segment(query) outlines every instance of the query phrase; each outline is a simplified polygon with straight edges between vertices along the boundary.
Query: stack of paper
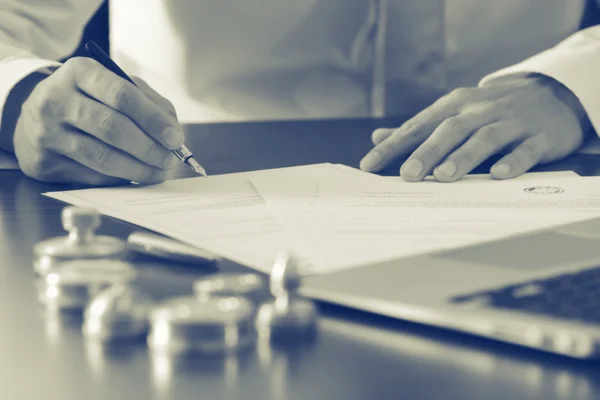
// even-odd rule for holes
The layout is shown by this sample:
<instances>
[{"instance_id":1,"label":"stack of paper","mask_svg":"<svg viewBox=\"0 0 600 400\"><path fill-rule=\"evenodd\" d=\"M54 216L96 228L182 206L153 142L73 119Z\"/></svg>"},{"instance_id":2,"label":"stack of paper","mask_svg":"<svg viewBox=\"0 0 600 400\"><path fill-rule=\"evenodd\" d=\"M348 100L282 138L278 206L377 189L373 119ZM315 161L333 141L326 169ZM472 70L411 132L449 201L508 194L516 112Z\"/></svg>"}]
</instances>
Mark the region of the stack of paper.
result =
<instances>
[{"instance_id":1,"label":"stack of paper","mask_svg":"<svg viewBox=\"0 0 600 400\"><path fill-rule=\"evenodd\" d=\"M264 272L269 272L277 253L283 249L290 249L299 257L305 274L322 273L425 252L462 246L600 215L600 178L583 178L571 172L528 174L509 181L496 181L485 175L468 177L456 183L444 184L429 180L418 183L407 183L398 178L381 177L338 164L317 164L305 166L170 181L159 185L93 189L47 193L51 197L76 205L95 207L105 214L161 233Z\"/></svg>"}]
</instances>

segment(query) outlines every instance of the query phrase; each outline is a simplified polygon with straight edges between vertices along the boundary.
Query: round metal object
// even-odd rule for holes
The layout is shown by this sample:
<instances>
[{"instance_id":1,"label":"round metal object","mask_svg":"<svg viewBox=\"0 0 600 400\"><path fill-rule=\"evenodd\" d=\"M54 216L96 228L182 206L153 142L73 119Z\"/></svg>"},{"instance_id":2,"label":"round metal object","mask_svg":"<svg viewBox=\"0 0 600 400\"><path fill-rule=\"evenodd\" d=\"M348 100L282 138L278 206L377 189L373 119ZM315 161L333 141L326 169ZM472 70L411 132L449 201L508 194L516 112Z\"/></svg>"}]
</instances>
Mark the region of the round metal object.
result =
<instances>
[{"instance_id":1,"label":"round metal object","mask_svg":"<svg viewBox=\"0 0 600 400\"><path fill-rule=\"evenodd\" d=\"M205 300L214 297L243 297L255 303L259 302L264 298L266 289L267 289L265 280L257 274L251 273L219 273L201 279L195 282L194 287L195 294L199 300Z\"/></svg>"},{"instance_id":2,"label":"round metal object","mask_svg":"<svg viewBox=\"0 0 600 400\"><path fill-rule=\"evenodd\" d=\"M237 351L248 348L254 341L255 337L253 322L253 306L251 302L243 298L237 297L229 297L213 298L201 301L192 296L170 299L154 309L150 314L150 332L148 338L148 345L154 351L174 354L189 353L203 353L210 354Z\"/></svg>"},{"instance_id":3,"label":"round metal object","mask_svg":"<svg viewBox=\"0 0 600 400\"><path fill-rule=\"evenodd\" d=\"M287 336L291 335L295 336L312 334L316 328L318 317L318 313L315 304L311 301L303 298L285 297L277 297L273 300L265 303L259 308L256 318L256 329L259 335L264 336L275 337L280 335Z\"/></svg>"},{"instance_id":4,"label":"round metal object","mask_svg":"<svg viewBox=\"0 0 600 400\"><path fill-rule=\"evenodd\" d=\"M62 212L63 227L69 232L68 236L51 238L35 245L33 250L35 255L34 268L38 274L45 275L53 269L61 267L64 262L73 260L82 259L119 258L128 250L125 241L110 236L97 236L93 234L100 224L100 216L95 209L67 207Z\"/></svg>"},{"instance_id":5,"label":"round metal object","mask_svg":"<svg viewBox=\"0 0 600 400\"><path fill-rule=\"evenodd\" d=\"M131 280L135 275L135 271L130 264L112 260L80 260L67 263L57 270L50 272L38 281L38 297L40 302L48 307L60 310L82 310L94 295L111 284Z\"/></svg>"},{"instance_id":6,"label":"round metal object","mask_svg":"<svg viewBox=\"0 0 600 400\"><path fill-rule=\"evenodd\" d=\"M140 336L147 331L147 321L148 313L152 305L152 300L132 284L124 283L117 283L97 294L87 306L84 315L83 334L89 338L102 341Z\"/></svg>"},{"instance_id":7,"label":"round metal object","mask_svg":"<svg viewBox=\"0 0 600 400\"><path fill-rule=\"evenodd\" d=\"M52 238L38 243L34 248L34 254L38 257L49 256L58 259L95 258L115 257L120 255L126 251L127 247L125 241L109 236L94 236L92 241L85 243L78 243L70 241L67 237Z\"/></svg>"},{"instance_id":8,"label":"round metal object","mask_svg":"<svg viewBox=\"0 0 600 400\"><path fill-rule=\"evenodd\" d=\"M300 275L297 261L289 251L283 251L278 254L271 272L269 284L271 294L275 297L287 295L289 293L293 293L297 292L301 284L301 277Z\"/></svg>"},{"instance_id":9,"label":"round metal object","mask_svg":"<svg viewBox=\"0 0 600 400\"><path fill-rule=\"evenodd\" d=\"M61 214L61 219L63 227L68 231L76 229L79 230L95 231L101 225L101 219L99 214L96 209L83 207L70 206L64 208Z\"/></svg>"}]
</instances>

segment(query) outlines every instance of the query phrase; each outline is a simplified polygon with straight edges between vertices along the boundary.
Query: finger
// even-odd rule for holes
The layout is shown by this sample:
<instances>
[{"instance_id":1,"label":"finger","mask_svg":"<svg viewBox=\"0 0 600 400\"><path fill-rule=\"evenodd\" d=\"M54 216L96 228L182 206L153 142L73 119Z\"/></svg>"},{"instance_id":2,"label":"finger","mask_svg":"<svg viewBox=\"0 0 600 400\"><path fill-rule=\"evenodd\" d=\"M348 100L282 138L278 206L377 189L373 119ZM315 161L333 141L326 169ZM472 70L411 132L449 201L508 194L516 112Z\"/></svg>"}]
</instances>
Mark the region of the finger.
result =
<instances>
[{"instance_id":1,"label":"finger","mask_svg":"<svg viewBox=\"0 0 600 400\"><path fill-rule=\"evenodd\" d=\"M27 175L37 180L54 183L76 183L97 186L112 186L126 184L129 181L103 175L84 166L70 159L43 148L37 148L29 143L28 157L19 157L19 164L23 172Z\"/></svg>"},{"instance_id":2,"label":"finger","mask_svg":"<svg viewBox=\"0 0 600 400\"><path fill-rule=\"evenodd\" d=\"M114 186L128 184L127 180L112 177L104 175L88 168L83 165L76 162L63 156L56 155L55 167L47 171L47 174L44 180L48 182L57 183L73 183L97 186Z\"/></svg>"},{"instance_id":3,"label":"finger","mask_svg":"<svg viewBox=\"0 0 600 400\"><path fill-rule=\"evenodd\" d=\"M443 182L453 182L458 180L470 172L476 167L493 155L503 150L509 145L524 135L523 130L518 122L513 120L493 123L485 126L476 131L466 142L451 154L432 172L437 180Z\"/></svg>"},{"instance_id":4,"label":"finger","mask_svg":"<svg viewBox=\"0 0 600 400\"><path fill-rule=\"evenodd\" d=\"M166 98L161 95L152 88L146 81L141 78L136 76L131 77L135 83L153 102L170 115L175 118L177 118L176 110L173 104Z\"/></svg>"},{"instance_id":5,"label":"finger","mask_svg":"<svg viewBox=\"0 0 600 400\"><path fill-rule=\"evenodd\" d=\"M371 138L373 145L377 145L385 140L393 133L395 129L391 128L380 128L375 130L372 134Z\"/></svg>"},{"instance_id":6,"label":"finger","mask_svg":"<svg viewBox=\"0 0 600 400\"><path fill-rule=\"evenodd\" d=\"M526 172L539 163L552 148L552 146L545 135L539 134L529 138L523 142L513 151L501 159L493 165L490 172L493 178L498 179L508 179L516 177Z\"/></svg>"},{"instance_id":7,"label":"finger","mask_svg":"<svg viewBox=\"0 0 600 400\"><path fill-rule=\"evenodd\" d=\"M48 148L59 154L66 156L95 171L108 176L141 183L153 183L163 181L164 171L146 164L120 151L85 133L66 129L60 135L60 140L55 140L48 144Z\"/></svg>"},{"instance_id":8,"label":"finger","mask_svg":"<svg viewBox=\"0 0 600 400\"><path fill-rule=\"evenodd\" d=\"M182 130L177 120L159 107L141 90L133 84L119 77L92 59L88 61L79 61L73 66L75 79L78 88L91 97L124 114L140 127L144 132L158 141L166 147L173 150L181 147L183 140Z\"/></svg>"},{"instance_id":9,"label":"finger","mask_svg":"<svg viewBox=\"0 0 600 400\"><path fill-rule=\"evenodd\" d=\"M82 94L75 94L65 114L65 122L74 127L89 134L151 166L163 169L170 169L176 164L177 159L171 152L157 141L147 135L134 123L124 115L101 103Z\"/></svg>"},{"instance_id":10,"label":"finger","mask_svg":"<svg viewBox=\"0 0 600 400\"><path fill-rule=\"evenodd\" d=\"M493 106L487 104L479 108L470 110L444 120L434 131L431 135L422 145L418 147L401 167L400 174L405 181L420 181L434 169L450 153L465 142L477 129L494 121L496 117Z\"/></svg>"},{"instance_id":11,"label":"finger","mask_svg":"<svg viewBox=\"0 0 600 400\"><path fill-rule=\"evenodd\" d=\"M468 96L465 91L456 91L442 98L406 122L385 139L374 147L360 162L360 168L365 171L375 171L383 169L400 156L408 154L424 141L439 124L446 119L456 114Z\"/></svg>"}]
</instances>

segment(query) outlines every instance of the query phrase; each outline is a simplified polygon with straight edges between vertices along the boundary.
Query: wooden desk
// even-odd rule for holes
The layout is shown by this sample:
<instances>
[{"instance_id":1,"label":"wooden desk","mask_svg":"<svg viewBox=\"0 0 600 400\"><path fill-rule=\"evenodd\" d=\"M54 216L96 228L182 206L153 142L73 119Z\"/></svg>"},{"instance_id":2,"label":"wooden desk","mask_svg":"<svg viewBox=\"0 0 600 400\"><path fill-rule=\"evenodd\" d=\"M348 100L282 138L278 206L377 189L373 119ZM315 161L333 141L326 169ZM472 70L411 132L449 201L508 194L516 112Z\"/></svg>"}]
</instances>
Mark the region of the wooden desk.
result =
<instances>
[{"instance_id":1,"label":"wooden desk","mask_svg":"<svg viewBox=\"0 0 600 400\"><path fill-rule=\"evenodd\" d=\"M591 400L600 398L600 370L597 364L577 361L331 306L323 305L320 333L316 341L302 346L271 348L263 346L242 357L223 360L184 362L152 358L142 342L134 346L100 348L84 343L78 323L46 318L36 299L31 251L34 244L51 236L62 235L59 216L63 204L41 196L41 192L66 188L32 181L18 172L0 172L0 400L139 399L317 399L504 400L510 399ZM344 121L258 123L188 126L188 143L208 171L213 174L323 162L336 162L355 166L370 147L370 132L377 125L393 126L395 122ZM572 169L583 175L600 174L600 164L594 156L579 156L545 168L550 170ZM101 233L124 237L134 228L128 224L104 218ZM222 268L241 268L226 262ZM397 173L397 165L387 172ZM182 167L181 177L189 173Z\"/></svg>"}]
</instances>

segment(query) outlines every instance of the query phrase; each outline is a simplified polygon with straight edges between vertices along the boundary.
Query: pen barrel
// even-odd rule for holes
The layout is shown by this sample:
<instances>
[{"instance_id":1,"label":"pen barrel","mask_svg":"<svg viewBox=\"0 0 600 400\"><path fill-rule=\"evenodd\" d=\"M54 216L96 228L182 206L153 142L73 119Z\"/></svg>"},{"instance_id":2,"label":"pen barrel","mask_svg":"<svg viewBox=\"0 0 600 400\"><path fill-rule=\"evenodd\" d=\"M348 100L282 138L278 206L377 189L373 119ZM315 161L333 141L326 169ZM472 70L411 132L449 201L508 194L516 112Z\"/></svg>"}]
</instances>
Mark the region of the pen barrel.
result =
<instances>
[{"instance_id":1,"label":"pen barrel","mask_svg":"<svg viewBox=\"0 0 600 400\"><path fill-rule=\"evenodd\" d=\"M185 161L193 155L191 151L184 145L182 145L179 149L175 150L173 150L173 152L180 160L185 162Z\"/></svg>"}]
</instances>

